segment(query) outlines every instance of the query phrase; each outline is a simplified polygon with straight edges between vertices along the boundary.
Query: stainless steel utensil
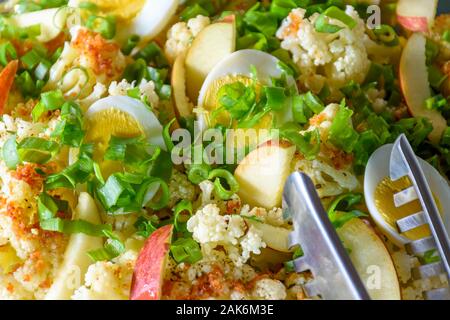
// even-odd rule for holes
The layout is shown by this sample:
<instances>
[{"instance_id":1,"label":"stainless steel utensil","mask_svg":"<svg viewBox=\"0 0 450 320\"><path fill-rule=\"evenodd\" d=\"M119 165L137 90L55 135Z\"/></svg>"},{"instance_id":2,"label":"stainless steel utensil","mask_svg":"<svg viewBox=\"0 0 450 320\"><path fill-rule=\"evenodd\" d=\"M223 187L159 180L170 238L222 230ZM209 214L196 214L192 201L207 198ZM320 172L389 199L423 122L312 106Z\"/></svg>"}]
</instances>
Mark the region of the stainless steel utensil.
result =
<instances>
[{"instance_id":1,"label":"stainless steel utensil","mask_svg":"<svg viewBox=\"0 0 450 320\"><path fill-rule=\"evenodd\" d=\"M446 274L448 283L450 283L450 241L438 209L427 180L414 152L405 135L401 135L396 141L391 154L390 163L390 176L392 180L397 180L407 175L411 181L413 186L402 191L394 195L394 202L397 208L405 204L418 199L422 207L422 211L410 215L397 221L397 225L399 233L403 233L428 223L432 236L410 242L406 245L406 249L409 253L419 257L431 250L437 250L440 257L440 261L428 264L421 265L420 267L413 269L413 277L418 278L428 278ZM423 294L426 299L441 300L450 300L450 288L448 286L428 291ZM450 208L444 208L444 210L450 210Z\"/></svg>"},{"instance_id":2,"label":"stainless steel utensil","mask_svg":"<svg viewBox=\"0 0 450 320\"><path fill-rule=\"evenodd\" d=\"M314 279L305 285L305 291L309 297L319 296L323 299L332 300L370 300L369 295L328 217L323 207L311 180L307 175L298 172L291 175L287 180L283 194L283 208L285 216L292 218L294 229L289 238L290 248L300 245L304 255L293 262L297 272L311 271Z\"/></svg>"}]
</instances>

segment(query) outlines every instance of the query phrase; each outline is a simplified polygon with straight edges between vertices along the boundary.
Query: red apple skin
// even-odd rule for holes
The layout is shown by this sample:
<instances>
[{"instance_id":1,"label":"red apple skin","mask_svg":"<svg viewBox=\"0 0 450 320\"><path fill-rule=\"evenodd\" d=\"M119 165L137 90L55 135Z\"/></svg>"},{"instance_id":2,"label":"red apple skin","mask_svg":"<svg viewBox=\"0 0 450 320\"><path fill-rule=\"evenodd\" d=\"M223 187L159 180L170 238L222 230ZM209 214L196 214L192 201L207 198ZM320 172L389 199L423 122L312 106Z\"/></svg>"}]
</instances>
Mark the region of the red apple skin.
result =
<instances>
[{"instance_id":1,"label":"red apple skin","mask_svg":"<svg viewBox=\"0 0 450 320\"><path fill-rule=\"evenodd\" d=\"M157 300L161 299L161 295L165 267L169 252L173 230L173 225L167 225L155 231L146 241L137 259L133 275L130 296L130 300Z\"/></svg>"},{"instance_id":2,"label":"red apple skin","mask_svg":"<svg viewBox=\"0 0 450 320\"><path fill-rule=\"evenodd\" d=\"M401 16L397 16L397 19L400 24L405 28L413 32L427 32L429 28L429 26L428 21L426 17L413 17Z\"/></svg>"}]
</instances>

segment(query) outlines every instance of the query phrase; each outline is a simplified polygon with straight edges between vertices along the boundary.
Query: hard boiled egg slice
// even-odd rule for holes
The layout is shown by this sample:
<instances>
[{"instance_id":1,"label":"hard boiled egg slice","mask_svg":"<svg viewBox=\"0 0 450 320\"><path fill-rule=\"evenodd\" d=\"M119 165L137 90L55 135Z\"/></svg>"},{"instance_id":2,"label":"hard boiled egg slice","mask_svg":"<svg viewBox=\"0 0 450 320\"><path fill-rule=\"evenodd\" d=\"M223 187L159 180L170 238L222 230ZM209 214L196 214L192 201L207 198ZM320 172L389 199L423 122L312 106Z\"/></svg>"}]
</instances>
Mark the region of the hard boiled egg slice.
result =
<instances>
[{"instance_id":1,"label":"hard boiled egg slice","mask_svg":"<svg viewBox=\"0 0 450 320\"><path fill-rule=\"evenodd\" d=\"M88 128L87 139L91 141L95 141L100 143L109 142L109 138L113 135L125 137L134 137L142 134L147 138L148 143L166 149L162 135L163 128L156 116L145 104L138 100L127 96L111 96L99 100L90 106L85 116L88 123Z\"/></svg>"},{"instance_id":2,"label":"hard boiled egg slice","mask_svg":"<svg viewBox=\"0 0 450 320\"><path fill-rule=\"evenodd\" d=\"M197 119L201 129L205 129L214 125L213 121L210 116L212 111L218 109L218 102L217 100L218 92L223 85L239 81L247 85L251 81L253 65L256 68L258 84L262 86L271 84L271 78L278 78L282 76L283 71L279 66L281 61L270 54L256 50L249 49L237 51L231 54L218 63L208 75L204 82L199 94L198 105L206 111L198 114ZM274 116L278 124L286 123L293 120L292 110L289 108L273 114L269 114L259 122L257 129L270 128ZM287 84L296 88L294 77L287 76ZM227 122L227 115L222 113L218 118L220 121Z\"/></svg>"},{"instance_id":3,"label":"hard boiled egg slice","mask_svg":"<svg viewBox=\"0 0 450 320\"><path fill-rule=\"evenodd\" d=\"M408 178L403 178L396 181L391 181L389 177L389 161L393 145L391 144L379 148L371 157L365 170L364 185L364 190L366 203L372 217L378 226L389 239L397 245L401 246L409 242L429 235L430 231L427 226L420 227L403 234L398 233L395 222L400 219L422 210L418 200L412 201L400 207L396 208L394 204L394 194L411 186L412 185ZM427 162L419 158L419 162L424 172L434 196L445 225L448 232L450 232L450 211L446 208L450 208L450 188L447 182L439 173L436 169Z\"/></svg>"},{"instance_id":4,"label":"hard boiled egg slice","mask_svg":"<svg viewBox=\"0 0 450 320\"><path fill-rule=\"evenodd\" d=\"M179 0L146 0L145 3L140 12L133 20L128 30L129 34L137 34L142 38L147 40L156 37L161 32L162 32L175 14L179 4Z\"/></svg>"},{"instance_id":5,"label":"hard boiled egg slice","mask_svg":"<svg viewBox=\"0 0 450 320\"><path fill-rule=\"evenodd\" d=\"M111 96L99 100L90 107L86 113L85 118L87 129L85 141L89 143L94 143L95 147L94 160L100 163L100 166L104 175L108 176L113 173L122 170L122 164L114 161L103 160L103 156L109 145L109 141L112 136L127 138L142 136L146 137L148 143L152 145L165 149L165 145L162 135L163 128L156 116L145 104L138 100L127 96Z\"/></svg>"},{"instance_id":6,"label":"hard boiled egg slice","mask_svg":"<svg viewBox=\"0 0 450 320\"><path fill-rule=\"evenodd\" d=\"M90 2L97 6L102 15L113 15L118 19L117 32L117 36L119 40L124 40L131 35L139 35L144 41L149 40L155 37L164 30L175 14L179 4L179 0L92 0ZM83 0L69 0L69 6L74 7L79 7Z\"/></svg>"}]
</instances>

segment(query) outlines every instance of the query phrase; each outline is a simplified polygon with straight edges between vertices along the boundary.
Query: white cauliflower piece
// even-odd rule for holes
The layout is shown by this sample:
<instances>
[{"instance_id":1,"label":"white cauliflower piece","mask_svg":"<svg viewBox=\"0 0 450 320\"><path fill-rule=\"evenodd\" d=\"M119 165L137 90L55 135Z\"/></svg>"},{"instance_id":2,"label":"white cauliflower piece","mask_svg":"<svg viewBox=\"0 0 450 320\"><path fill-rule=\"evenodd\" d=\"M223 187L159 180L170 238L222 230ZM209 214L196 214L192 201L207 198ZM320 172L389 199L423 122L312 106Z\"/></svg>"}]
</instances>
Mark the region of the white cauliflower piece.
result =
<instances>
[{"instance_id":1,"label":"white cauliflower piece","mask_svg":"<svg viewBox=\"0 0 450 320\"><path fill-rule=\"evenodd\" d=\"M113 261L101 261L89 266L88 270L85 276L85 281L84 285L77 289L72 297L73 300L125 300L129 299L130 286L135 262L137 258L137 253L130 250L124 253Z\"/></svg>"},{"instance_id":2,"label":"white cauliflower piece","mask_svg":"<svg viewBox=\"0 0 450 320\"><path fill-rule=\"evenodd\" d=\"M261 254L261 248L265 248L267 246L262 239L262 232L254 227L255 226L250 226L250 227L247 233L243 238L240 243L242 248L242 263L244 263L250 258L250 254L253 253L257 255Z\"/></svg>"},{"instance_id":3,"label":"white cauliflower piece","mask_svg":"<svg viewBox=\"0 0 450 320\"><path fill-rule=\"evenodd\" d=\"M139 87L140 99L149 103L150 103L151 107L157 109L159 104L159 97L156 93L155 89L155 85L153 81L148 81L144 78L137 87L135 81L129 83L125 78L120 82L114 81L109 85L108 93L112 96L127 96L129 90Z\"/></svg>"},{"instance_id":4,"label":"white cauliflower piece","mask_svg":"<svg viewBox=\"0 0 450 320\"><path fill-rule=\"evenodd\" d=\"M326 18L328 23L341 26L343 29L333 34L317 32L315 28L315 23L320 14L316 13L305 19L306 10L299 8L293 9L289 15L283 22L277 33L277 37L282 40L281 47L292 53L294 62L298 64L302 72L300 80L305 87L317 93L328 83L332 96L337 97L341 96L339 89L351 80L362 83L366 76L370 66L367 52L362 39L369 38L365 33L364 21L359 16L352 6L347 6L346 13L357 22L357 26L351 29L337 19Z\"/></svg>"},{"instance_id":5,"label":"white cauliflower piece","mask_svg":"<svg viewBox=\"0 0 450 320\"><path fill-rule=\"evenodd\" d=\"M179 22L171 27L167 34L167 40L165 46L165 52L168 59L173 62L178 55L186 51L190 46L194 38L207 26L211 23L209 17L199 15L196 17L191 19L187 22Z\"/></svg>"},{"instance_id":6,"label":"white cauliflower piece","mask_svg":"<svg viewBox=\"0 0 450 320\"><path fill-rule=\"evenodd\" d=\"M173 207L177 202L183 199L190 201L194 201L196 194L196 188L187 178L186 174L182 173L177 170L173 170L172 176L169 183L170 199L169 203L169 207Z\"/></svg>"},{"instance_id":7,"label":"white cauliflower piece","mask_svg":"<svg viewBox=\"0 0 450 320\"><path fill-rule=\"evenodd\" d=\"M193 233L193 238L201 244L213 242L215 243L230 244L234 245L238 244L238 239L245 234L245 222L240 216L220 215L220 209L214 204L209 204L202 209L197 211L195 215L189 219L187 226L188 230Z\"/></svg>"},{"instance_id":8,"label":"white cauliflower piece","mask_svg":"<svg viewBox=\"0 0 450 320\"><path fill-rule=\"evenodd\" d=\"M253 296L258 299L265 300L282 300L286 299L287 294L286 289L282 282L272 279L262 279L257 282L253 291Z\"/></svg>"},{"instance_id":9,"label":"white cauliflower piece","mask_svg":"<svg viewBox=\"0 0 450 320\"><path fill-rule=\"evenodd\" d=\"M209 204L197 211L195 215L190 218L187 224L188 230L193 233L194 240L200 243L205 256L209 256L216 246L223 246L229 257L236 266L242 266L250 257L250 253L259 254L261 253L260 249L266 246L262 239L262 234L257 230L253 228L248 229L244 219L238 215L221 215L219 207L215 204Z\"/></svg>"}]
</instances>

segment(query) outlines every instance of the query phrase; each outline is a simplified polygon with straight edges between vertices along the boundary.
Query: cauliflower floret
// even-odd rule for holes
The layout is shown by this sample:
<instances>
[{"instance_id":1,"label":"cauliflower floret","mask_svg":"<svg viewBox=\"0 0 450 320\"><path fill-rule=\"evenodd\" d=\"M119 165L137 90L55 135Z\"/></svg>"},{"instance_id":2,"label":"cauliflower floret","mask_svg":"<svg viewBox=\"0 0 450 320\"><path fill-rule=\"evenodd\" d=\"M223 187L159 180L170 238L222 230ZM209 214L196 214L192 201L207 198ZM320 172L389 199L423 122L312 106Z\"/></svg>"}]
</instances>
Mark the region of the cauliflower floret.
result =
<instances>
[{"instance_id":1,"label":"cauliflower floret","mask_svg":"<svg viewBox=\"0 0 450 320\"><path fill-rule=\"evenodd\" d=\"M286 222L283 217L283 212L281 208L276 207L269 210L262 208L257 207L250 209L250 205L243 205L241 212L241 216L250 217L256 217L263 222L275 226L282 226L286 224Z\"/></svg>"},{"instance_id":2,"label":"cauliflower floret","mask_svg":"<svg viewBox=\"0 0 450 320\"><path fill-rule=\"evenodd\" d=\"M177 202L183 199L190 201L194 201L196 194L196 189L194 185L190 182L185 174L180 172L177 170L173 170L172 176L169 184L170 196L169 207L173 207Z\"/></svg>"},{"instance_id":3,"label":"cauliflower floret","mask_svg":"<svg viewBox=\"0 0 450 320\"><path fill-rule=\"evenodd\" d=\"M167 34L167 39L165 46L165 52L167 57L171 62L175 61L176 57L180 54L186 51L190 46L194 38L207 26L211 23L209 17L199 15L196 17L191 19L187 22L181 22L177 23L171 27Z\"/></svg>"},{"instance_id":4,"label":"cauliflower floret","mask_svg":"<svg viewBox=\"0 0 450 320\"><path fill-rule=\"evenodd\" d=\"M114 81L109 85L108 93L112 96L127 96L129 90L138 87L139 89L140 99L148 102L151 106L153 108L157 109L159 104L159 98L155 91L155 85L153 81L148 81L144 78L137 87L135 81L129 83L125 78L120 82Z\"/></svg>"},{"instance_id":5,"label":"cauliflower floret","mask_svg":"<svg viewBox=\"0 0 450 320\"><path fill-rule=\"evenodd\" d=\"M137 258L137 253L133 251L129 250L120 256L112 261L105 261L97 262L89 267L85 277L85 281L84 285L77 289L72 297L73 300L127 300L129 297L131 282L135 262Z\"/></svg>"},{"instance_id":6,"label":"cauliflower floret","mask_svg":"<svg viewBox=\"0 0 450 320\"><path fill-rule=\"evenodd\" d=\"M214 201L213 197L214 185L211 181L207 180L200 182L199 186L201 190L201 206L206 206L206 205L211 203Z\"/></svg>"},{"instance_id":7,"label":"cauliflower floret","mask_svg":"<svg viewBox=\"0 0 450 320\"><path fill-rule=\"evenodd\" d=\"M195 215L189 219L187 226L188 230L193 233L193 239L200 243L205 256L209 256L215 247L221 246L225 249L229 257L236 266L242 266L250 257L250 253L260 254L260 248L264 248L266 245L262 239L262 234L256 229L251 227L248 229L244 219L238 215L221 215L219 207L215 204L209 204L197 211Z\"/></svg>"},{"instance_id":8,"label":"cauliflower floret","mask_svg":"<svg viewBox=\"0 0 450 320\"><path fill-rule=\"evenodd\" d=\"M16 281L12 275L4 275L0 269L0 300L32 300L33 296L32 292L27 291L20 283Z\"/></svg>"},{"instance_id":9,"label":"cauliflower floret","mask_svg":"<svg viewBox=\"0 0 450 320\"><path fill-rule=\"evenodd\" d=\"M0 238L3 245L9 245L14 251L16 257L13 262L16 266L10 275L18 285L11 282L0 282L0 291L6 290L11 292L17 289L19 293L24 290L30 292L26 296L30 295L34 298L43 299L61 263L65 247L67 243L67 236L60 233L44 231L38 227L37 197L43 188L43 178L35 171L37 165L29 164L19 165L16 170L9 170L1 161L0 166L0 174L1 182L0 197L3 202L0 208ZM45 172L48 168L41 167ZM6 261L6 265L10 262Z\"/></svg>"},{"instance_id":10,"label":"cauliflower floret","mask_svg":"<svg viewBox=\"0 0 450 320\"><path fill-rule=\"evenodd\" d=\"M188 230L193 233L193 239L202 244L211 242L236 245L238 243L238 239L245 234L245 222L240 216L220 215L220 209L214 203L206 206L189 219L187 226Z\"/></svg>"},{"instance_id":11,"label":"cauliflower floret","mask_svg":"<svg viewBox=\"0 0 450 320\"><path fill-rule=\"evenodd\" d=\"M253 291L253 296L258 299L267 300L283 300L287 297L286 289L282 282L278 280L270 279L262 279L257 282Z\"/></svg>"},{"instance_id":12,"label":"cauliflower floret","mask_svg":"<svg viewBox=\"0 0 450 320\"><path fill-rule=\"evenodd\" d=\"M253 253L257 255L261 254L261 248L265 248L267 246L262 239L262 232L254 227L255 226L250 226L250 227L247 233L243 238L240 243L242 248L242 263L244 263L250 258L250 254Z\"/></svg>"},{"instance_id":13,"label":"cauliflower floret","mask_svg":"<svg viewBox=\"0 0 450 320\"><path fill-rule=\"evenodd\" d=\"M326 18L328 23L341 26L341 30L333 34L317 32L314 25L320 14L316 13L305 19L306 10L299 8L293 9L289 15L283 22L277 33L277 37L282 40L281 47L292 53L294 62L298 64L302 72L300 80L305 87L317 93L328 83L333 98L337 98L341 96L339 89L351 80L362 83L370 67L370 63L366 49L362 40L369 37L365 34L364 21L360 18L352 6L347 6L346 13L356 21L358 25L351 29L337 19Z\"/></svg>"}]
</instances>

